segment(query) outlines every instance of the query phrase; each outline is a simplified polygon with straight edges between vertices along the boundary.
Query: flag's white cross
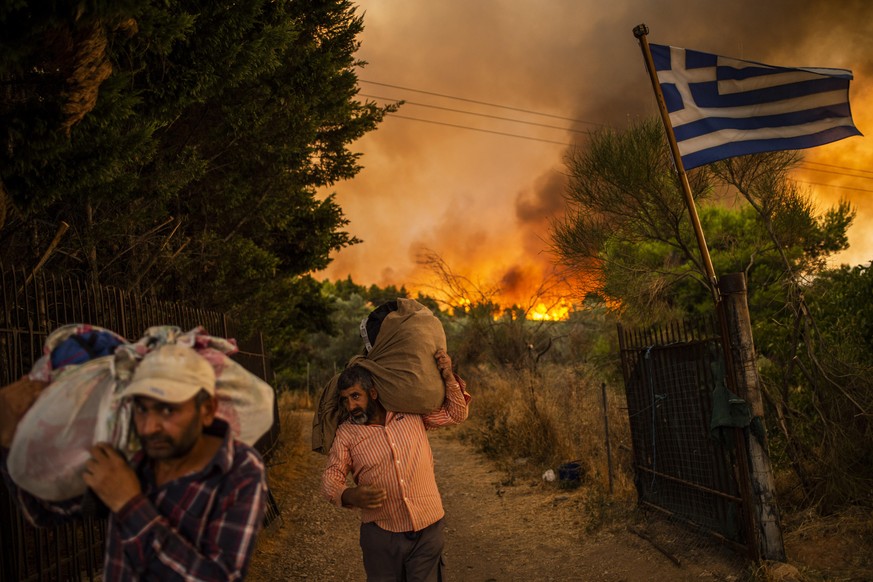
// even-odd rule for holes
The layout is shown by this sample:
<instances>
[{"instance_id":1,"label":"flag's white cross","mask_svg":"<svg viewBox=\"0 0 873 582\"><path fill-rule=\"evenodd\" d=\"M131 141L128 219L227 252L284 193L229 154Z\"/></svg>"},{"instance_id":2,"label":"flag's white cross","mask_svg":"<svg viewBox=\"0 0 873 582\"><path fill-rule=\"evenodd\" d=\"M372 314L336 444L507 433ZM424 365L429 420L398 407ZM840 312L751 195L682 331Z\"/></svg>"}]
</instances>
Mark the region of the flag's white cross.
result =
<instances>
[{"instance_id":1,"label":"flag's white cross","mask_svg":"<svg viewBox=\"0 0 873 582\"><path fill-rule=\"evenodd\" d=\"M798 112L821 107L836 106L846 102L846 91L840 90L814 94L777 101L743 106L711 108L698 107L691 93L690 84L717 82L719 94L734 94L758 89L775 87L819 78L827 69L793 69L771 75L757 76L746 79L717 81L717 66L686 69L684 65L685 59L685 49L670 46L671 70L657 71L660 84L674 84L682 100L684 107L669 114L673 128L708 118L750 118ZM845 117L836 122L832 119L825 119L805 124L776 128L768 127L757 129L723 129L677 142L682 156L729 142L796 137L840 126L853 127L851 118ZM765 66L718 56L717 65L738 68Z\"/></svg>"}]
</instances>

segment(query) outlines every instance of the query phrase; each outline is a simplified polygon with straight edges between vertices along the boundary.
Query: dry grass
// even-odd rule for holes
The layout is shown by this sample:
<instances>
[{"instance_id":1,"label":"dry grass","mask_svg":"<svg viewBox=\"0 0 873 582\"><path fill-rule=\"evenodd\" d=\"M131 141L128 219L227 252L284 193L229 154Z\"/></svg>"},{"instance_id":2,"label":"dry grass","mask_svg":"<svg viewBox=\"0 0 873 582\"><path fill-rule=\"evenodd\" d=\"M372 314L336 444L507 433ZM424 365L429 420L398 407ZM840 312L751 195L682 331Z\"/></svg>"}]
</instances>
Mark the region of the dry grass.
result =
<instances>
[{"instance_id":1,"label":"dry grass","mask_svg":"<svg viewBox=\"0 0 873 582\"><path fill-rule=\"evenodd\" d=\"M302 470L303 464L299 462L308 452L304 441L298 437L305 428L305 416L299 413L294 397L289 397L292 393L286 392L279 395L279 417L281 430L279 439L279 443L270 463L269 476L272 488L281 487L280 483L286 483L297 477Z\"/></svg>"},{"instance_id":2,"label":"dry grass","mask_svg":"<svg viewBox=\"0 0 873 582\"><path fill-rule=\"evenodd\" d=\"M314 397L305 391L301 390L287 390L279 393L279 402L280 414L283 410L287 413L297 410L311 410L315 406Z\"/></svg>"},{"instance_id":3,"label":"dry grass","mask_svg":"<svg viewBox=\"0 0 873 582\"><path fill-rule=\"evenodd\" d=\"M298 412L297 401L291 392L284 392L279 395L279 417L281 430L278 444L268 464L267 478L270 489L281 507L285 501L291 497L293 487L303 479L311 469L306 460L308 453L305 440L299 437L305 429L307 415ZM256 554L275 555L283 550L284 538L273 533L266 533L258 537ZM276 529L273 525L271 532Z\"/></svg>"},{"instance_id":4,"label":"dry grass","mask_svg":"<svg viewBox=\"0 0 873 582\"><path fill-rule=\"evenodd\" d=\"M557 470L562 463L576 461L582 466L582 484L591 489L593 506L602 505L609 488L609 466L607 454L601 384L585 367L544 367L537 375L529 372L477 370L468 381L470 391L474 398L469 419L459 430L461 437L501 464L508 471L510 480L520 474L541 476L547 469ZM629 432L623 391L607 389L607 413L612 463L612 499L628 500L636 498L630 469Z\"/></svg>"},{"instance_id":5,"label":"dry grass","mask_svg":"<svg viewBox=\"0 0 873 582\"><path fill-rule=\"evenodd\" d=\"M804 580L859 581L873 580L873 515L868 507L850 506L824 517L811 509L804 512L796 512L783 515L783 525L785 549L791 563L798 567L804 576Z\"/></svg>"}]
</instances>

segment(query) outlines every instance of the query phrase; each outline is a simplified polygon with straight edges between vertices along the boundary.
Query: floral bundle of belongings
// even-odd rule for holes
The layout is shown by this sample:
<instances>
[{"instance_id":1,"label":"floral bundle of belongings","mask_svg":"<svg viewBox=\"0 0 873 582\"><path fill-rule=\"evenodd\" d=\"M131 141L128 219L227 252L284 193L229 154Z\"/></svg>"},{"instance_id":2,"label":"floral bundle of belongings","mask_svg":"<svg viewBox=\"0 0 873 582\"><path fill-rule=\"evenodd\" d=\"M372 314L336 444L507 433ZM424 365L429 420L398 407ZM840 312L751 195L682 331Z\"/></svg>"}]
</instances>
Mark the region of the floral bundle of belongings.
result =
<instances>
[{"instance_id":1,"label":"floral bundle of belongings","mask_svg":"<svg viewBox=\"0 0 873 582\"><path fill-rule=\"evenodd\" d=\"M129 459L140 448L132 429L132 401L120 395L130 383L143 358L158 347L171 344L193 350L205 359L214 371L217 405L216 416L227 421L235 438L251 446L270 429L273 421L274 390L270 386L228 357L238 351L235 340L209 336L201 326L186 332L175 326L160 326L149 328L140 340L131 344L115 332L85 324L61 326L49 335L45 343L42 356L34 365L29 374L30 379L49 383L19 423L9 451L7 462L10 476L17 485L37 497L50 501L62 501L83 495L87 488L81 477L92 446L99 442L108 442Z\"/></svg>"},{"instance_id":2,"label":"floral bundle of belongings","mask_svg":"<svg viewBox=\"0 0 873 582\"><path fill-rule=\"evenodd\" d=\"M445 398L445 386L434 358L437 349L446 349L446 338L442 323L427 307L412 299L400 298L379 307L361 322L361 330L365 345L365 354L352 357L346 366L359 365L371 373L381 403L388 411L425 414L440 408ZM312 426L312 450L326 454L330 451L337 427L347 413L339 407L337 385L338 373L322 388Z\"/></svg>"}]
</instances>

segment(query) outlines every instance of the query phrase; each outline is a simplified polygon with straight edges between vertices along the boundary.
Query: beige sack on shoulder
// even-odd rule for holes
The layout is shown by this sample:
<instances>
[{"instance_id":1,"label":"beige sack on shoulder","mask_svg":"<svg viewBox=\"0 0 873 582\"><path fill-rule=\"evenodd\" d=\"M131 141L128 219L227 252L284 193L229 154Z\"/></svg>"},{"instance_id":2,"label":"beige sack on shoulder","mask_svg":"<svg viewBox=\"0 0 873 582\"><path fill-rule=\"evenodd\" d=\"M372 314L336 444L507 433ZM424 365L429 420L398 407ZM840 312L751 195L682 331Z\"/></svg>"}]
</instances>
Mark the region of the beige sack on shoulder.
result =
<instances>
[{"instance_id":1,"label":"beige sack on shoulder","mask_svg":"<svg viewBox=\"0 0 873 582\"><path fill-rule=\"evenodd\" d=\"M434 358L435 351L446 348L445 333L441 322L427 307L412 299L398 298L398 309L385 316L374 345L367 356L354 356L347 365L358 364L372 373L379 398L385 408L391 411L424 414L437 410L445 400L445 387ZM312 437L312 450L327 454L332 444L337 426L344 416L344 411L340 410L336 386L338 374L322 389L313 422Z\"/></svg>"}]
</instances>

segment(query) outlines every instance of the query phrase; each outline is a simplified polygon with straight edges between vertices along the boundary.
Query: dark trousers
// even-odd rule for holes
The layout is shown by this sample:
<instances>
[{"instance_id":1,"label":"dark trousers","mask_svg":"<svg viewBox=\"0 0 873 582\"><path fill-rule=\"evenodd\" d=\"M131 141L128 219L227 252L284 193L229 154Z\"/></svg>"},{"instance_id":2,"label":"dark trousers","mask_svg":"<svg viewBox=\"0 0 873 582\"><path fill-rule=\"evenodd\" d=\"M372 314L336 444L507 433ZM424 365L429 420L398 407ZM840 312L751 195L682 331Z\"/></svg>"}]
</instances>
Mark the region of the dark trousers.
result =
<instances>
[{"instance_id":1,"label":"dark trousers","mask_svg":"<svg viewBox=\"0 0 873 582\"><path fill-rule=\"evenodd\" d=\"M444 523L442 519L420 531L397 533L385 530L372 523L361 524L360 543L363 553L363 559L368 582L446 582L443 552L444 544Z\"/></svg>"}]
</instances>

